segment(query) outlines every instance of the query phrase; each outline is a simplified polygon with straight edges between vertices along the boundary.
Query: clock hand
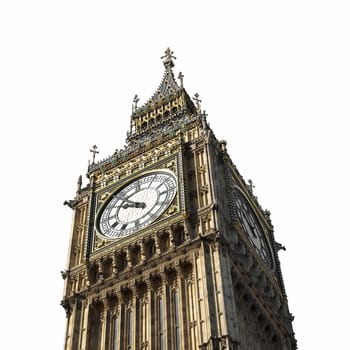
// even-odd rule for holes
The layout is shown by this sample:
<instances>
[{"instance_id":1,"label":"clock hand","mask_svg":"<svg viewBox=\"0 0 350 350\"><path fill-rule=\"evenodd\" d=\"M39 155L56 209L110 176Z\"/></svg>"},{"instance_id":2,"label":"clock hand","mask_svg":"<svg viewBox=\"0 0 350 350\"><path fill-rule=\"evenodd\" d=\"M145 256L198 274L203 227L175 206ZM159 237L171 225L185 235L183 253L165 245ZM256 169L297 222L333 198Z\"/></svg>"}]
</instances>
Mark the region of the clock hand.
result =
<instances>
[{"instance_id":1,"label":"clock hand","mask_svg":"<svg viewBox=\"0 0 350 350\"><path fill-rule=\"evenodd\" d=\"M121 207L125 209L129 207L142 208L144 208L146 206L145 203L141 202L136 202L128 199L117 195L113 197L119 200L122 200L125 204L124 203Z\"/></svg>"},{"instance_id":2,"label":"clock hand","mask_svg":"<svg viewBox=\"0 0 350 350\"><path fill-rule=\"evenodd\" d=\"M135 202L128 200L126 200L126 202L123 206L122 204L122 208L126 209L131 207L134 208L143 208L141 209L145 208L146 204L143 202Z\"/></svg>"}]
</instances>

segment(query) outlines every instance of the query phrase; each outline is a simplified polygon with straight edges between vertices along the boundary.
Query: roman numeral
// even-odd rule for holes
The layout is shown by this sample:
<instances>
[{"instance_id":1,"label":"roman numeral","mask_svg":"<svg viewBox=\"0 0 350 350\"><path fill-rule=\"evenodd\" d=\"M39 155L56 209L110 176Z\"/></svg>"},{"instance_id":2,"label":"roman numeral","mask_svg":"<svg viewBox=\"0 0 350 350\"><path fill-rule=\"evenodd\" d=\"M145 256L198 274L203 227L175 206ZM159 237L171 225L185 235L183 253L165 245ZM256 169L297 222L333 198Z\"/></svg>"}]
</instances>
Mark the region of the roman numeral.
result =
<instances>
[{"instance_id":1,"label":"roman numeral","mask_svg":"<svg viewBox=\"0 0 350 350\"><path fill-rule=\"evenodd\" d=\"M154 180L156 176L154 175L152 178L152 179L149 184L148 188L150 188L152 184L152 183Z\"/></svg>"},{"instance_id":2,"label":"roman numeral","mask_svg":"<svg viewBox=\"0 0 350 350\"><path fill-rule=\"evenodd\" d=\"M113 228L114 228L120 223L117 221L115 222L110 226Z\"/></svg>"}]
</instances>

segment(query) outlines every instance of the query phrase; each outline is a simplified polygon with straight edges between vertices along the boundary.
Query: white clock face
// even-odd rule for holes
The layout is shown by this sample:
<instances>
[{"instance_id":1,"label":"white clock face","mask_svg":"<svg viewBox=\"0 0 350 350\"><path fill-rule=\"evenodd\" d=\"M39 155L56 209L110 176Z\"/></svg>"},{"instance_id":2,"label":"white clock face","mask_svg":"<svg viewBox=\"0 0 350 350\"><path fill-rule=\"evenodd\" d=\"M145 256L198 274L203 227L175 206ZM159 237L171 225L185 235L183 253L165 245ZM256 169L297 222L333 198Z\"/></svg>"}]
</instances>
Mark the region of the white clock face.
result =
<instances>
[{"instance_id":1,"label":"white clock face","mask_svg":"<svg viewBox=\"0 0 350 350\"><path fill-rule=\"evenodd\" d=\"M125 237L145 227L157 219L170 205L176 194L176 179L173 173L166 171L155 171L141 177L133 181L112 195L99 213L97 220L97 229L101 235L107 238L114 239Z\"/></svg>"}]
</instances>

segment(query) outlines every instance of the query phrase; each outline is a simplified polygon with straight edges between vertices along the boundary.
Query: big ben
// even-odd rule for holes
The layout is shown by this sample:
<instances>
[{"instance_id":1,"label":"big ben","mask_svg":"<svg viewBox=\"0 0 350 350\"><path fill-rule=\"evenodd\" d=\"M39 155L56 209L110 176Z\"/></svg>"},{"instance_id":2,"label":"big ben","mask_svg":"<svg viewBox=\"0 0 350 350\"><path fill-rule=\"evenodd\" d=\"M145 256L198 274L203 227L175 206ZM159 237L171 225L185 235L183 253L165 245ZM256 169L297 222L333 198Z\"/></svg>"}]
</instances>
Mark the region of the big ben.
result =
<instances>
[{"instance_id":1,"label":"big ben","mask_svg":"<svg viewBox=\"0 0 350 350\"><path fill-rule=\"evenodd\" d=\"M263 210L253 192L251 183L245 181L228 154L225 141L218 140L207 122L207 114L201 110L198 94L191 98L184 88L182 73L175 78L173 52L168 48L162 58L165 70L160 84L153 95L145 104L138 106L139 98L135 96L125 147L99 162L95 160L96 147L92 148L93 158L87 170L88 183L84 188L79 177L75 198L65 202L73 211L73 218L67 267L63 274L65 281L63 304L67 316L65 350L259 350L296 350L296 343L278 256L281 245L275 241L273 227L268 210Z\"/></svg>"}]
</instances>

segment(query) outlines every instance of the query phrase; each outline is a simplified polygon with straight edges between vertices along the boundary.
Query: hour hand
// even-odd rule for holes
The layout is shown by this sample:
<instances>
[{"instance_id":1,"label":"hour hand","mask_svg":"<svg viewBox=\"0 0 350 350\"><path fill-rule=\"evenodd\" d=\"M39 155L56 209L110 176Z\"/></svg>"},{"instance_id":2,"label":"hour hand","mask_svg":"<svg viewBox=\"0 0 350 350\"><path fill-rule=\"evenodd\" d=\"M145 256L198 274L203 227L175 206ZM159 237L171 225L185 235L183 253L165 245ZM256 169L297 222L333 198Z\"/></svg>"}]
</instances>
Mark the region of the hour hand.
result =
<instances>
[{"instance_id":1,"label":"hour hand","mask_svg":"<svg viewBox=\"0 0 350 350\"><path fill-rule=\"evenodd\" d=\"M135 202L129 201L122 205L123 206L121 207L125 209L130 208L143 208L141 209L145 208L146 204L143 202Z\"/></svg>"}]
</instances>

